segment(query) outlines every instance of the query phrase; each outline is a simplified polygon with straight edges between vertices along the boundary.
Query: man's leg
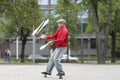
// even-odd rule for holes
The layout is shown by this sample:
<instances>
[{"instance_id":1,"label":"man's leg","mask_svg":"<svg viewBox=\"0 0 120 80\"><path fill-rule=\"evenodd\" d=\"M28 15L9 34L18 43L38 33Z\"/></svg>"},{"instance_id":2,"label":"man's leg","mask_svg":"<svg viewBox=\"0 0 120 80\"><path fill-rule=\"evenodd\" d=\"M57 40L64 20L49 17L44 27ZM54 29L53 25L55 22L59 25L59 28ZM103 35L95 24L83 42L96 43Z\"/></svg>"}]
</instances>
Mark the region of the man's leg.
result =
<instances>
[{"instance_id":1,"label":"man's leg","mask_svg":"<svg viewBox=\"0 0 120 80\"><path fill-rule=\"evenodd\" d=\"M8 57L8 62L10 62L10 57Z\"/></svg>"},{"instance_id":2,"label":"man's leg","mask_svg":"<svg viewBox=\"0 0 120 80\"><path fill-rule=\"evenodd\" d=\"M49 61L47 65L46 73L50 74L51 75L52 70L54 66L54 62L53 58L55 55L57 49L55 49L55 50L51 55Z\"/></svg>"},{"instance_id":3,"label":"man's leg","mask_svg":"<svg viewBox=\"0 0 120 80\"><path fill-rule=\"evenodd\" d=\"M8 55L6 58L6 62L8 62Z\"/></svg>"},{"instance_id":4,"label":"man's leg","mask_svg":"<svg viewBox=\"0 0 120 80\"><path fill-rule=\"evenodd\" d=\"M56 68L58 72L58 74L63 74L64 75L65 74L62 67L61 62L62 57L65 52L66 52L67 48L57 48L57 50L54 57L54 63Z\"/></svg>"}]
</instances>

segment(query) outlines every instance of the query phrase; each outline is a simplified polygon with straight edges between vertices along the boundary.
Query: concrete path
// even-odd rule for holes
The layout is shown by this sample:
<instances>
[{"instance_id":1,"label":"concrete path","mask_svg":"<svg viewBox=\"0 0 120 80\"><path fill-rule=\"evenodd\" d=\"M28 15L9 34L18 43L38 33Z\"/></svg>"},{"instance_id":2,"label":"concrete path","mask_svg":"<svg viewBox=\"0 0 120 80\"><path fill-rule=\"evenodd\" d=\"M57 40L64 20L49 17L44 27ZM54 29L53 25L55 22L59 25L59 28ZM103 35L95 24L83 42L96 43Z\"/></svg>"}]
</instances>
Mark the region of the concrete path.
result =
<instances>
[{"instance_id":1,"label":"concrete path","mask_svg":"<svg viewBox=\"0 0 120 80\"><path fill-rule=\"evenodd\" d=\"M66 73L66 75L63 80L120 80L120 65L92 65L76 64L65 64L64 62L63 67ZM54 68L52 76L48 76L48 78L44 78L42 74L41 73L43 70L44 72L46 68L46 64L42 64L40 65L0 65L0 80L59 80L57 76L56 77L56 73L57 73L55 69Z\"/></svg>"}]
</instances>

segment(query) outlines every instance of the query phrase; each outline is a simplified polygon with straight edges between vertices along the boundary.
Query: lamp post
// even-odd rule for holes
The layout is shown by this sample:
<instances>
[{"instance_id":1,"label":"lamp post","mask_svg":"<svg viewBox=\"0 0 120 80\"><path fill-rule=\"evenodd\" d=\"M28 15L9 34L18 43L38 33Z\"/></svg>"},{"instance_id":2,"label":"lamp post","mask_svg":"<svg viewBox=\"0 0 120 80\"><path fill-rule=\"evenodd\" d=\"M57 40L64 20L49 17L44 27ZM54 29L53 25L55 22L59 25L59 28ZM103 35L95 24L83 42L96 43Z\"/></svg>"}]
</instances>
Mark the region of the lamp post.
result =
<instances>
[{"instance_id":1,"label":"lamp post","mask_svg":"<svg viewBox=\"0 0 120 80\"><path fill-rule=\"evenodd\" d=\"M82 17L82 13L80 18L81 24L81 63L83 63L83 52L84 54L83 47L83 28Z\"/></svg>"},{"instance_id":2,"label":"lamp post","mask_svg":"<svg viewBox=\"0 0 120 80\"><path fill-rule=\"evenodd\" d=\"M34 36L32 36L33 40L33 47L32 58L33 65L35 62L35 56L36 50L35 52L36 46L35 48L36 44L35 46L36 42L36 37ZM33 20L34 18L33 22L34 20L33 25L33 32L35 29L34 25L35 23L35 12L31 13L33 14ZM35 10L35 7L32 8ZM33 6L35 6L34 4ZM35 0L33 0L33 1L34 1Z\"/></svg>"},{"instance_id":3,"label":"lamp post","mask_svg":"<svg viewBox=\"0 0 120 80\"><path fill-rule=\"evenodd\" d=\"M33 48L32 59L33 65L35 62L35 57L34 59L35 53L35 36L33 36ZM33 32L35 28L34 29L34 24L33 27Z\"/></svg>"},{"instance_id":4,"label":"lamp post","mask_svg":"<svg viewBox=\"0 0 120 80\"><path fill-rule=\"evenodd\" d=\"M69 42L67 50L67 62L69 62L70 50L70 42ZM66 20L67 24L68 24L69 20L68 21L70 10L67 10L66 16ZM67 26L68 29L68 25Z\"/></svg>"},{"instance_id":5,"label":"lamp post","mask_svg":"<svg viewBox=\"0 0 120 80\"><path fill-rule=\"evenodd\" d=\"M16 44L16 58L17 62L19 58L19 41L18 37L19 39L18 34L18 29L17 27L17 31ZM16 2L16 0L13 0L14 5Z\"/></svg>"},{"instance_id":6,"label":"lamp post","mask_svg":"<svg viewBox=\"0 0 120 80\"><path fill-rule=\"evenodd\" d=\"M19 42L18 36L17 34L16 41L16 59L18 62L19 56L18 54L20 53L18 53L19 47L18 48L19 44L18 46ZM17 28L17 32L18 34L18 30Z\"/></svg>"}]
</instances>

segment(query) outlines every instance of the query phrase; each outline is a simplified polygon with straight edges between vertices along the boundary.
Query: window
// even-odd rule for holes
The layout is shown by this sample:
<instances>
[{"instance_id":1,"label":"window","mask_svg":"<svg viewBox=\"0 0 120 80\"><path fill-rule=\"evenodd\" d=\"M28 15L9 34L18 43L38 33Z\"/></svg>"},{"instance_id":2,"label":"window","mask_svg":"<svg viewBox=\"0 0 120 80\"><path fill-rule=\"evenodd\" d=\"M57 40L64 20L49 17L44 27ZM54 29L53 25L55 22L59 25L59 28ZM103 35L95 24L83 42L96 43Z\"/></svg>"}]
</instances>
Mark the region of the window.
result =
<instances>
[{"instance_id":1,"label":"window","mask_svg":"<svg viewBox=\"0 0 120 80\"><path fill-rule=\"evenodd\" d=\"M55 10L50 10L51 15L54 15L55 14Z\"/></svg>"},{"instance_id":2,"label":"window","mask_svg":"<svg viewBox=\"0 0 120 80\"><path fill-rule=\"evenodd\" d=\"M49 13L49 10L42 10L42 12L46 15L50 14Z\"/></svg>"},{"instance_id":3,"label":"window","mask_svg":"<svg viewBox=\"0 0 120 80\"><path fill-rule=\"evenodd\" d=\"M90 40L91 44L91 49L96 49L96 39L92 39Z\"/></svg>"},{"instance_id":4,"label":"window","mask_svg":"<svg viewBox=\"0 0 120 80\"><path fill-rule=\"evenodd\" d=\"M83 30L84 34L88 25L88 23L83 23Z\"/></svg>"},{"instance_id":5,"label":"window","mask_svg":"<svg viewBox=\"0 0 120 80\"><path fill-rule=\"evenodd\" d=\"M51 5L56 5L57 4L57 0L51 0Z\"/></svg>"},{"instance_id":6,"label":"window","mask_svg":"<svg viewBox=\"0 0 120 80\"><path fill-rule=\"evenodd\" d=\"M83 41L83 47L84 49L88 49L88 41L89 40L85 39Z\"/></svg>"},{"instance_id":7,"label":"window","mask_svg":"<svg viewBox=\"0 0 120 80\"><path fill-rule=\"evenodd\" d=\"M48 5L49 1L47 0L38 0L38 3L41 5Z\"/></svg>"},{"instance_id":8,"label":"window","mask_svg":"<svg viewBox=\"0 0 120 80\"><path fill-rule=\"evenodd\" d=\"M81 39L79 37L78 42L79 43L80 41L80 46L84 48L82 49L88 49L88 39L83 39L83 46L81 46Z\"/></svg>"},{"instance_id":9,"label":"window","mask_svg":"<svg viewBox=\"0 0 120 80\"><path fill-rule=\"evenodd\" d=\"M83 0L70 0L71 3L76 2L78 4Z\"/></svg>"},{"instance_id":10,"label":"window","mask_svg":"<svg viewBox=\"0 0 120 80\"><path fill-rule=\"evenodd\" d=\"M78 4L83 0L76 0L76 3Z\"/></svg>"},{"instance_id":11,"label":"window","mask_svg":"<svg viewBox=\"0 0 120 80\"><path fill-rule=\"evenodd\" d=\"M88 18L88 10L81 12L80 10L77 14L78 19L79 18Z\"/></svg>"},{"instance_id":12,"label":"window","mask_svg":"<svg viewBox=\"0 0 120 80\"><path fill-rule=\"evenodd\" d=\"M55 14L55 10L50 10L51 16L55 18L59 17L60 15L59 14Z\"/></svg>"},{"instance_id":13,"label":"window","mask_svg":"<svg viewBox=\"0 0 120 80\"><path fill-rule=\"evenodd\" d=\"M70 0L71 3L75 2L73 1L75 0Z\"/></svg>"}]
</instances>

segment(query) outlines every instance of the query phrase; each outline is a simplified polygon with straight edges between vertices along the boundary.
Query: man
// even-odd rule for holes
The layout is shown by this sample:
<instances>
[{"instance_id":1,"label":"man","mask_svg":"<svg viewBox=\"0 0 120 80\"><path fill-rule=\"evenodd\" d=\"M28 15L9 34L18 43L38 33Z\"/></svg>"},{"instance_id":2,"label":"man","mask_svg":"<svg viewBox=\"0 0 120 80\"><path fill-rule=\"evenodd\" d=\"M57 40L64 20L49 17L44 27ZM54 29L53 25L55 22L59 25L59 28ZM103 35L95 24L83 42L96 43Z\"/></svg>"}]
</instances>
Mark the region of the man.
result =
<instances>
[{"instance_id":1,"label":"man","mask_svg":"<svg viewBox=\"0 0 120 80\"><path fill-rule=\"evenodd\" d=\"M66 21L64 19L60 19L57 21L58 25L58 29L56 33L52 35L48 36L44 35L39 36L44 39L54 39L48 42L49 45L54 44L56 45L56 49L55 50L51 55L51 56L47 65L47 68L45 72L42 72L42 74L49 75L51 75L52 70L54 67L55 66L58 73L57 75L59 76L60 75L65 75L65 71L64 73L61 63L61 59L63 55L66 51L68 46L68 28L67 30L65 23L66 25Z\"/></svg>"},{"instance_id":2,"label":"man","mask_svg":"<svg viewBox=\"0 0 120 80\"><path fill-rule=\"evenodd\" d=\"M5 52L5 60L6 62L10 62L11 60L11 51L8 49L6 49Z\"/></svg>"}]
</instances>

